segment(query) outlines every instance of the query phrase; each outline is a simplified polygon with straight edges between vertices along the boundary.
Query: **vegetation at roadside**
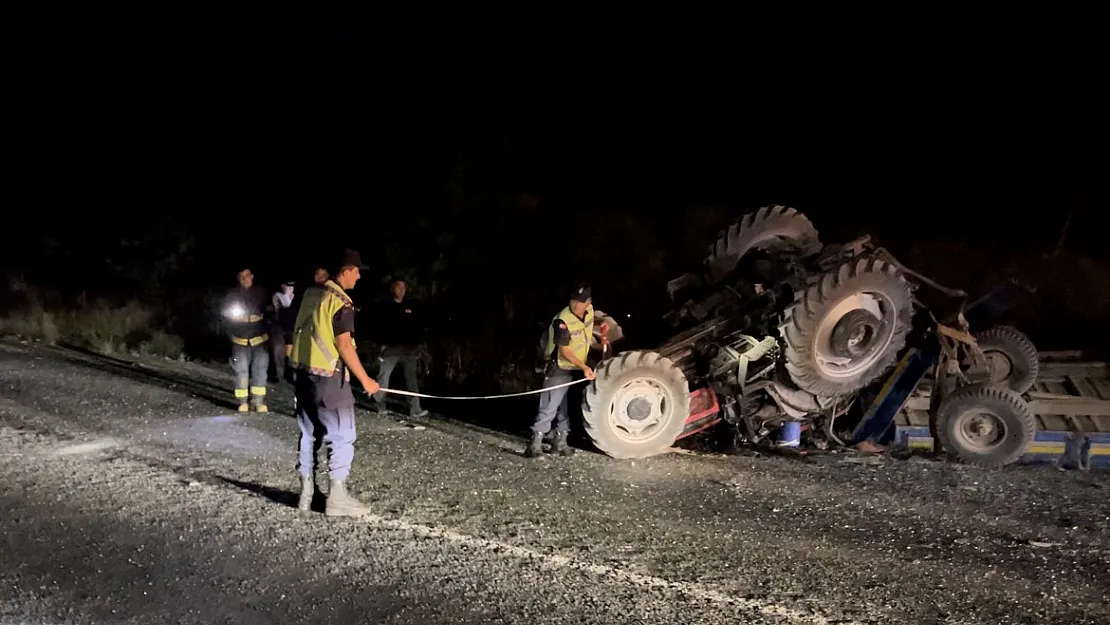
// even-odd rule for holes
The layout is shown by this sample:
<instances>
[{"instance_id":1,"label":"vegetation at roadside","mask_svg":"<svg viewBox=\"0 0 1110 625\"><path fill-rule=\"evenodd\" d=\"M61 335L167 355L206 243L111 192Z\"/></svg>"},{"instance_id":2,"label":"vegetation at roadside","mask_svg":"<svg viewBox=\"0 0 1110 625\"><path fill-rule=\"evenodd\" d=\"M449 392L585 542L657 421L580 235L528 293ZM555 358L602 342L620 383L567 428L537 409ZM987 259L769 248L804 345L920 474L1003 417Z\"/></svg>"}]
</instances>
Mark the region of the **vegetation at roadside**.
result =
<instances>
[{"instance_id":1,"label":"vegetation at roadside","mask_svg":"<svg viewBox=\"0 0 1110 625\"><path fill-rule=\"evenodd\" d=\"M185 342L183 338L165 331L160 325L160 315L157 307L145 305L137 301L128 301L118 304L105 300L86 302L83 298L70 306L47 306L36 290L24 285L16 285L13 291L23 296L0 317L0 336L39 341L53 345L66 345L84 348L103 353L129 353L177 359L185 355Z\"/></svg>"}]
</instances>

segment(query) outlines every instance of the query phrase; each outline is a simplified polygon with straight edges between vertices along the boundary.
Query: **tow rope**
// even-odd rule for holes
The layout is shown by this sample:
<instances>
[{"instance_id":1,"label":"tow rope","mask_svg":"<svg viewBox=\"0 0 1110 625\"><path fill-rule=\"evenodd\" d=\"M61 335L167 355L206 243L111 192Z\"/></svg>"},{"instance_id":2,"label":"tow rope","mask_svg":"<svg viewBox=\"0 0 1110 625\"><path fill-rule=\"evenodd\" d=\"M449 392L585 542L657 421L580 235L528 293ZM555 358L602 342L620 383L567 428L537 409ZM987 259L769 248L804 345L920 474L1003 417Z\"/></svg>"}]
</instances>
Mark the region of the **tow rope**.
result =
<instances>
[{"instance_id":1,"label":"tow rope","mask_svg":"<svg viewBox=\"0 0 1110 625\"><path fill-rule=\"evenodd\" d=\"M507 398L533 395L590 381L585 378L553 386L522 392L505 394L481 396L439 396L388 388L380 387L380 391L391 394L409 396L430 399L459 400L477 400ZM602 359L608 352L609 343L602 343ZM602 324L600 328L602 335L606 334L608 324Z\"/></svg>"},{"instance_id":2,"label":"tow rope","mask_svg":"<svg viewBox=\"0 0 1110 625\"><path fill-rule=\"evenodd\" d=\"M458 400L476 400L506 398L525 396L541 393L590 381L590 380L583 378L553 386L522 392L504 394L481 396L442 396L432 395L409 391L380 387L380 391L385 393L431 399Z\"/></svg>"}]
</instances>

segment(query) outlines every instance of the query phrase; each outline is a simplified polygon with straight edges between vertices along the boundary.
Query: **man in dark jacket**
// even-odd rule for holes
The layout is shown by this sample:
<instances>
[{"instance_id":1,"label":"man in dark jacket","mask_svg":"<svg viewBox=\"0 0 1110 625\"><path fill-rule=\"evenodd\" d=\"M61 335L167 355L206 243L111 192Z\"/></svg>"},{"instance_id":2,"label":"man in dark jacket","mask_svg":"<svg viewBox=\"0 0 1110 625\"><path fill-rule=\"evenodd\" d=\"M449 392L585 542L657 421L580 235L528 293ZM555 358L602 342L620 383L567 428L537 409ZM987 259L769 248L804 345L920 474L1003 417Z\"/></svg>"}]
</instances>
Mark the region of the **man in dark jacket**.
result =
<instances>
[{"instance_id":1,"label":"man in dark jacket","mask_svg":"<svg viewBox=\"0 0 1110 625\"><path fill-rule=\"evenodd\" d=\"M384 347L380 360L380 371L377 378L380 384L386 388L390 388L389 378L399 364L402 368L405 380L404 390L418 392L417 374L418 364L418 347L423 342L425 325L419 304L406 298L407 286L403 279L394 279L390 287L390 297L380 304L376 311L377 325L380 330L379 340ZM418 397L409 397L409 415L415 417L427 416L428 412L421 407ZM384 408L385 392L379 392L374 396L377 403Z\"/></svg>"},{"instance_id":2,"label":"man in dark jacket","mask_svg":"<svg viewBox=\"0 0 1110 625\"><path fill-rule=\"evenodd\" d=\"M267 349L268 335L265 319L268 298L265 289L254 284L254 275L248 267L238 273L239 286L228 292L223 301L223 315L228 336L231 342L230 362L235 376L234 396L239 400L239 412L247 412L251 403L258 412L267 412L266 398L269 357Z\"/></svg>"},{"instance_id":3,"label":"man in dark jacket","mask_svg":"<svg viewBox=\"0 0 1110 625\"><path fill-rule=\"evenodd\" d=\"M268 321L270 338L271 358L274 365L275 375L274 381L279 381L285 378L286 350L287 345L291 345L291 335L297 311L292 305L295 291L295 284L290 281L284 283L279 291L273 294L268 311Z\"/></svg>"}]
</instances>

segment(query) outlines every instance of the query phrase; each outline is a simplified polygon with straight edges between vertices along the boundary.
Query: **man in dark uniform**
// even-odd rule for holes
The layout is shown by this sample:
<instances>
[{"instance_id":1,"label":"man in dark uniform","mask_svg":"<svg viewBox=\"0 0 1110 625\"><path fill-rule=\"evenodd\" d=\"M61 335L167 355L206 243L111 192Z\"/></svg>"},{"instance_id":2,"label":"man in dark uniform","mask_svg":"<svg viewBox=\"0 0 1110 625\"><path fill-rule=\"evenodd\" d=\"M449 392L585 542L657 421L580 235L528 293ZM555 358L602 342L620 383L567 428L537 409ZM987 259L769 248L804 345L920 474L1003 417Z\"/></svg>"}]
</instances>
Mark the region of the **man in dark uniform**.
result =
<instances>
[{"instance_id":1,"label":"man in dark uniform","mask_svg":"<svg viewBox=\"0 0 1110 625\"><path fill-rule=\"evenodd\" d=\"M548 329L543 346L546 362L544 388L561 387L545 391L540 395L538 411L532 429L532 439L525 453L527 457L533 458L542 455L542 441L554 423L556 435L552 451L566 457L574 453L567 443L570 426L567 398L570 388L562 385L584 378L591 380L595 379L594 371L586 364L590 346L596 342L593 331L594 315L590 288L586 285L580 285L573 291L568 305L554 317Z\"/></svg>"},{"instance_id":2,"label":"man in dark uniform","mask_svg":"<svg viewBox=\"0 0 1110 625\"><path fill-rule=\"evenodd\" d=\"M258 412L267 412L266 399L266 389L269 358L267 347L268 335L264 317L268 299L265 289L254 284L254 276L249 268L243 268L238 275L239 286L228 293L223 300L223 314L228 335L231 342L230 362L235 376L234 396L239 400L239 412L247 412L251 403Z\"/></svg>"},{"instance_id":3,"label":"man in dark uniform","mask_svg":"<svg viewBox=\"0 0 1110 625\"><path fill-rule=\"evenodd\" d=\"M298 425L301 431L298 466L301 478L300 510L308 510L315 490L314 470L319 438L327 444L329 459L329 486L326 509L327 516L362 516L370 510L346 491L346 484L354 454L355 431L355 401L350 378L355 377L369 395L380 388L366 373L357 354L354 337L355 308L347 292L359 281L362 265L359 252L348 250L344 255L333 280L328 280L320 287L307 289L297 315L289 363L294 370Z\"/></svg>"}]
</instances>

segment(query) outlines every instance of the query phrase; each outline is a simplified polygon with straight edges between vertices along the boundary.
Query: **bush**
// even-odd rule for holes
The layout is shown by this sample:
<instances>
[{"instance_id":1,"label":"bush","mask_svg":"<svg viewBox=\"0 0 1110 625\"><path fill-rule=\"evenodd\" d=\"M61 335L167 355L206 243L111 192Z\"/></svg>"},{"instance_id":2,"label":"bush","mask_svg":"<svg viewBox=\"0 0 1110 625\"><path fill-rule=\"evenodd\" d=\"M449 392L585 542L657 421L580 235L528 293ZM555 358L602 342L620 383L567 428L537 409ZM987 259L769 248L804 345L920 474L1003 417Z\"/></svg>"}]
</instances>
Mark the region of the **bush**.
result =
<instances>
[{"instance_id":1,"label":"bush","mask_svg":"<svg viewBox=\"0 0 1110 625\"><path fill-rule=\"evenodd\" d=\"M24 305L9 312L7 316L0 318L0 336L11 336L53 344L62 344L85 348L104 353L133 352L170 358L179 358L183 353L184 341L179 337L166 333L158 327L158 312L138 302L129 302L115 307L106 302L78 305L69 309L49 310L42 303L42 299L32 292L27 292Z\"/></svg>"}]
</instances>

